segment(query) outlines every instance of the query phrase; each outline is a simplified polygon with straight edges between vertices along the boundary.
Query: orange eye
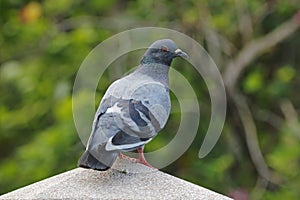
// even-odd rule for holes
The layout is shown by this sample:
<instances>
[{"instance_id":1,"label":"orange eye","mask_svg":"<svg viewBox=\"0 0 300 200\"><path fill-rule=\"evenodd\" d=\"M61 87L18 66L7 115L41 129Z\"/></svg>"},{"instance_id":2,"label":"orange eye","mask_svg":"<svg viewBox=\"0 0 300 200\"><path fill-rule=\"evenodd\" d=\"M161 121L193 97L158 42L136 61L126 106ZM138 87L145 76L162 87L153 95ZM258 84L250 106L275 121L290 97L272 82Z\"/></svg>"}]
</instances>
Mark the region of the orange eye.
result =
<instances>
[{"instance_id":1,"label":"orange eye","mask_svg":"<svg viewBox=\"0 0 300 200\"><path fill-rule=\"evenodd\" d=\"M167 52L167 48L165 47L163 47L161 48L162 52Z\"/></svg>"}]
</instances>

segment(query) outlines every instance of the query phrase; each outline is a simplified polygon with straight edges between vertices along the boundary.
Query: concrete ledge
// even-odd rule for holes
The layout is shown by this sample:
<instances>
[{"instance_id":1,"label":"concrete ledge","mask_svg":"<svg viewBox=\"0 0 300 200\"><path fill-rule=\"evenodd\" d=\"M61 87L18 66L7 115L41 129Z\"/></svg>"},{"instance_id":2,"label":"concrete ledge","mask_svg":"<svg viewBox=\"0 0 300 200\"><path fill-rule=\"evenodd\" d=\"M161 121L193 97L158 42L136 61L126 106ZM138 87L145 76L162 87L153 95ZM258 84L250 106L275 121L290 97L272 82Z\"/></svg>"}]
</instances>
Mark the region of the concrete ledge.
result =
<instances>
[{"instance_id":1,"label":"concrete ledge","mask_svg":"<svg viewBox=\"0 0 300 200\"><path fill-rule=\"evenodd\" d=\"M175 199L222 200L231 199L224 196L199 186L159 171L151 169L143 165L130 162L122 159L118 159L113 169L103 172L96 171L88 169L78 168L72 170L35 183L11 192L1 196L0 199L94 199Z\"/></svg>"}]
</instances>

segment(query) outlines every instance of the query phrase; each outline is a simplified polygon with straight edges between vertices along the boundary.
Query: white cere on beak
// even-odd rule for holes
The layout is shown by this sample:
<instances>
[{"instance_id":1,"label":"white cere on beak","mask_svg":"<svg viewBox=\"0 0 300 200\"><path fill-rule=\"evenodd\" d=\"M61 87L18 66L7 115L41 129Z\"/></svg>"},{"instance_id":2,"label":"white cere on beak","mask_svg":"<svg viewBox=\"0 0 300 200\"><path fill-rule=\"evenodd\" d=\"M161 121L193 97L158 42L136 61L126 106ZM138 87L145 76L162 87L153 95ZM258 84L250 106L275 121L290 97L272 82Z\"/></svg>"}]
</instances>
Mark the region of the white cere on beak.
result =
<instances>
[{"instance_id":1,"label":"white cere on beak","mask_svg":"<svg viewBox=\"0 0 300 200\"><path fill-rule=\"evenodd\" d=\"M182 51L181 49L176 49L175 52L175 54L179 54L183 52Z\"/></svg>"},{"instance_id":2,"label":"white cere on beak","mask_svg":"<svg viewBox=\"0 0 300 200\"><path fill-rule=\"evenodd\" d=\"M173 52L178 56L183 57L187 59L189 56L184 52L180 49L177 49Z\"/></svg>"}]
</instances>

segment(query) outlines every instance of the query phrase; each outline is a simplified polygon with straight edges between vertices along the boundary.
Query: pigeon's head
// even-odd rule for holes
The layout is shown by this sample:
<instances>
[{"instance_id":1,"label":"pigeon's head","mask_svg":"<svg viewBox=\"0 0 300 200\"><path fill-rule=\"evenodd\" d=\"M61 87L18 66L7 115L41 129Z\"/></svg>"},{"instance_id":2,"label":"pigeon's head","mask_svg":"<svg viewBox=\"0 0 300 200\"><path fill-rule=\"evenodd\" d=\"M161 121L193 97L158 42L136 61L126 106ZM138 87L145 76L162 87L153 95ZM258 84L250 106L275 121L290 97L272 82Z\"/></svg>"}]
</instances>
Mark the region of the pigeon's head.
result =
<instances>
[{"instance_id":1,"label":"pigeon's head","mask_svg":"<svg viewBox=\"0 0 300 200\"><path fill-rule=\"evenodd\" d=\"M178 57L183 57L187 58L188 56L187 54L178 48L176 46L175 42L169 39L161 39L163 40L158 40L153 43L147 50L144 55L141 62L143 64L147 64L156 63L165 65L170 66L173 59L173 58Z\"/></svg>"}]
</instances>

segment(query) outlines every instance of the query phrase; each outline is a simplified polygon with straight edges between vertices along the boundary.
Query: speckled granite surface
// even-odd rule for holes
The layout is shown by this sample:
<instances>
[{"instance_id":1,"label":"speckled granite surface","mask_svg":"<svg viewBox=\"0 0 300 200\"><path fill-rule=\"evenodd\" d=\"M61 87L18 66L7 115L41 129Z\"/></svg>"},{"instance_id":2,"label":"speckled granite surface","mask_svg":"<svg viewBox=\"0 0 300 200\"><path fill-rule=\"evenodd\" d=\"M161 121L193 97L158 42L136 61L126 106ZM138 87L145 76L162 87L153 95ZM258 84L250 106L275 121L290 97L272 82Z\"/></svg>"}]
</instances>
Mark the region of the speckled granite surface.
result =
<instances>
[{"instance_id":1,"label":"speckled granite surface","mask_svg":"<svg viewBox=\"0 0 300 200\"><path fill-rule=\"evenodd\" d=\"M140 164L130 162L122 159L118 159L113 169L103 172L96 171L88 169L78 168L72 170L27 186L0 196L0 199L177 199L220 200L231 199L227 197L186 181L167 174L155 169L155 170Z\"/></svg>"}]
</instances>

